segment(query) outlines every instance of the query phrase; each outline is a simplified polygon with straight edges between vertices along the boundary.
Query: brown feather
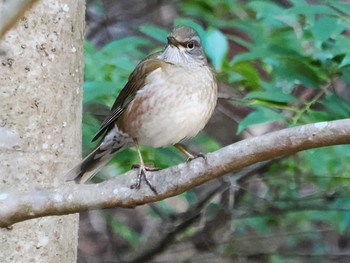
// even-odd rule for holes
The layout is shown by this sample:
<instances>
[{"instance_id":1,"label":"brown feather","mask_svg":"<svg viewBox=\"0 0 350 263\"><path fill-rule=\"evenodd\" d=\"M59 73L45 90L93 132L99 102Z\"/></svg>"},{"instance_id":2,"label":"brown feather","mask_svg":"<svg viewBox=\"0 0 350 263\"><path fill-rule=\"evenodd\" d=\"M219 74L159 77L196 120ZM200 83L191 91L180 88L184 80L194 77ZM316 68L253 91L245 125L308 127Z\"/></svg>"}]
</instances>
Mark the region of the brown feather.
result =
<instances>
[{"instance_id":1,"label":"brown feather","mask_svg":"<svg viewBox=\"0 0 350 263\"><path fill-rule=\"evenodd\" d=\"M129 78L127 83L118 96L112 107L111 112L103 122L99 130L94 136L92 140L93 141L97 140L101 135L107 132L114 127L115 123L128 106L132 101L139 90L143 88L146 79L149 74L158 68L167 63L157 58L159 52L149 56L140 62L131 74Z\"/></svg>"}]
</instances>

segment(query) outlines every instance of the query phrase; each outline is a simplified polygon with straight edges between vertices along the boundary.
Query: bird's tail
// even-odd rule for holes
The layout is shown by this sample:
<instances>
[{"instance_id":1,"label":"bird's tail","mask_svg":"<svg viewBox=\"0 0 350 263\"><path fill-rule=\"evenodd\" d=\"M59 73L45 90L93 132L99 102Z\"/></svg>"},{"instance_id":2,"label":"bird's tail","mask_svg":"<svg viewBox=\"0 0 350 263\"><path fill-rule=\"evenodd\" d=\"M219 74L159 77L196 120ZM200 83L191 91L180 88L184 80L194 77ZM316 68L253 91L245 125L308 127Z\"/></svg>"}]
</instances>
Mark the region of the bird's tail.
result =
<instances>
[{"instance_id":1,"label":"bird's tail","mask_svg":"<svg viewBox=\"0 0 350 263\"><path fill-rule=\"evenodd\" d=\"M84 183L91 179L108 161L110 161L115 154L132 145L132 139L127 135L114 128L115 129L110 130L106 135L91 153L86 157L77 165L66 174L66 180L69 181L73 181L73 180L77 183Z\"/></svg>"}]
</instances>

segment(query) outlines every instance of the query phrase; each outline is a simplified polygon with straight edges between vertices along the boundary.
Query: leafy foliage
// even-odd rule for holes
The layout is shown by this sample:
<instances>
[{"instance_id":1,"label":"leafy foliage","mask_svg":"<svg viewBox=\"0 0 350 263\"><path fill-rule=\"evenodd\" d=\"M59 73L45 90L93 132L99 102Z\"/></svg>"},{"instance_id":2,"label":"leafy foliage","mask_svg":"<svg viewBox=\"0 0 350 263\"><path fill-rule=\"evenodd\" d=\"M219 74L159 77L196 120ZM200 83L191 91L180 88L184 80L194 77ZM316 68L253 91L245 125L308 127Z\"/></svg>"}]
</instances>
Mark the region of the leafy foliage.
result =
<instances>
[{"instance_id":1,"label":"leafy foliage","mask_svg":"<svg viewBox=\"0 0 350 263\"><path fill-rule=\"evenodd\" d=\"M272 0L256 1L221 0L217 1L201 0L188 0L176 2L182 15L174 21L174 25L190 25L198 31L209 59L217 73L218 81L241 94L240 98L228 102L250 110L240 121L232 136L258 130L260 123L272 130L276 123L281 127L346 118L350 116L350 95L348 91L350 83L350 6L340 1L326 0L311 4L304 0L292 0L290 6L285 7ZM204 210L205 220L209 223L217 217L224 221L222 214L223 210L230 215L226 233L211 249L221 257L234 259L255 256L263 262L285 262L289 255L295 259L287 262L311 262L301 260L303 254L316 261L327 262L327 253L334 245L321 240L327 233L342 237L349 234L350 216L349 212L350 146L338 146L312 150L271 162L266 168L258 171L256 175L237 182L239 189L235 193L235 206L223 208L224 198L211 200ZM128 76L138 62L149 53L159 49L165 42L168 30L148 22L137 29L141 36L115 40L98 50L87 41L85 48L85 63L84 106L87 113L84 117L83 140L85 148L92 148L89 141L103 117L95 115L96 107L103 112L103 105L111 106L116 96L126 83ZM159 149L141 148L146 161L156 161L157 167L164 168L184 160L173 148ZM115 157L111 166L102 173L110 176L129 169L131 164L138 162L137 155L132 148ZM132 229L116 220L108 219L113 228L134 248L140 244L140 239ZM202 134L190 142L200 151L212 151L220 147L219 140ZM200 193L194 190L180 196L177 200L189 207L196 204L200 198ZM158 204L163 216L172 218L178 211L165 201ZM189 240L197 232L195 226L183 234L182 240ZM159 213L151 213L153 217L160 219ZM242 50L238 53L234 48Z\"/></svg>"}]
</instances>

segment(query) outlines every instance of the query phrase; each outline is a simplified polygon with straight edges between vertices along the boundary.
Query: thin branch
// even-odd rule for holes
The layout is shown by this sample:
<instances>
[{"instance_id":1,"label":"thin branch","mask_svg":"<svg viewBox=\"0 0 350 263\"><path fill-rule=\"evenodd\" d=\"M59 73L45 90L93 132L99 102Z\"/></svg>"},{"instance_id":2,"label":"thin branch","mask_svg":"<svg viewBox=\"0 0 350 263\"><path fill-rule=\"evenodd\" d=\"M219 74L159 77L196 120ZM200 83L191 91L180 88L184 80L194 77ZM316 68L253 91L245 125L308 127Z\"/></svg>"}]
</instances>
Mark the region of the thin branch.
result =
<instances>
[{"instance_id":1,"label":"thin branch","mask_svg":"<svg viewBox=\"0 0 350 263\"><path fill-rule=\"evenodd\" d=\"M2 3L0 3L0 39L4 36L7 31L12 28L20 17L24 14L26 10L30 9L37 0L11 0L9 1L2 1Z\"/></svg>"},{"instance_id":2,"label":"thin branch","mask_svg":"<svg viewBox=\"0 0 350 263\"><path fill-rule=\"evenodd\" d=\"M133 207L160 200L177 195L206 182L224 175L229 172L235 171L256 163L293 154L299 151L318 147L350 143L350 119L317 123L286 129L247 139L225 147L215 152L208 154L206 160L199 158L187 163L183 163L173 167L160 171L149 173L148 178L160 194L156 195L145 185L138 191L129 188L135 178L136 171L131 171L110 180L97 184L77 185L73 183L68 183L53 189L34 190L26 192L0 192L0 227L8 227L15 223L33 218L54 215L61 215L85 211L90 209L120 207Z\"/></svg>"}]
</instances>

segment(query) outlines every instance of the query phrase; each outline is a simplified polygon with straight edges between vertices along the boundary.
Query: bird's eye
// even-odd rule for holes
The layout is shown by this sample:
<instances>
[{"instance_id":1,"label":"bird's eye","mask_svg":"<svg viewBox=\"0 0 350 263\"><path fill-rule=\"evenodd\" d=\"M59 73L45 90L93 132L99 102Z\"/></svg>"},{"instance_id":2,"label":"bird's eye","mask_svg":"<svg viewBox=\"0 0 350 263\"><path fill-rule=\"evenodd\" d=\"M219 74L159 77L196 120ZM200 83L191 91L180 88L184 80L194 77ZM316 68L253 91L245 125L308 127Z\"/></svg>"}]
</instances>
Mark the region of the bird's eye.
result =
<instances>
[{"instance_id":1,"label":"bird's eye","mask_svg":"<svg viewBox=\"0 0 350 263\"><path fill-rule=\"evenodd\" d=\"M192 49L196 46L195 45L194 41L191 41L187 43L187 47L188 49Z\"/></svg>"}]
</instances>

